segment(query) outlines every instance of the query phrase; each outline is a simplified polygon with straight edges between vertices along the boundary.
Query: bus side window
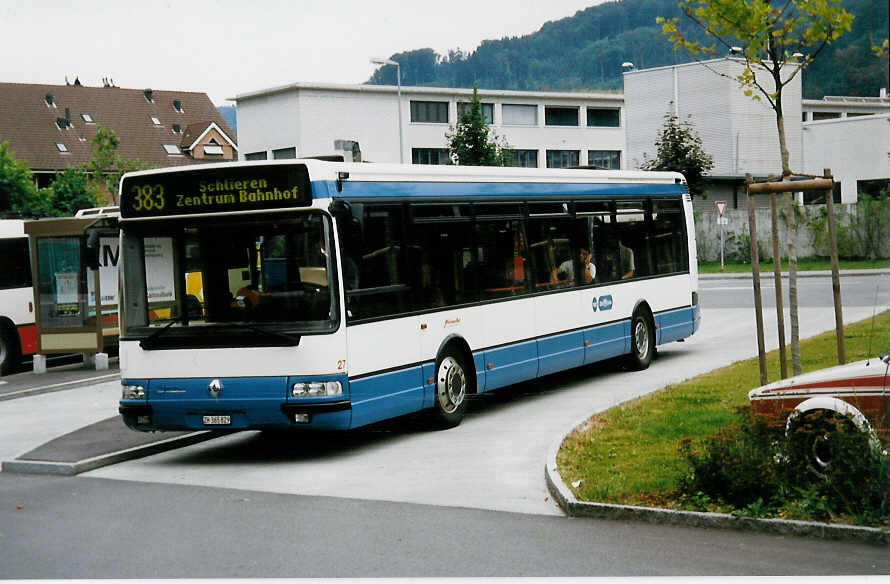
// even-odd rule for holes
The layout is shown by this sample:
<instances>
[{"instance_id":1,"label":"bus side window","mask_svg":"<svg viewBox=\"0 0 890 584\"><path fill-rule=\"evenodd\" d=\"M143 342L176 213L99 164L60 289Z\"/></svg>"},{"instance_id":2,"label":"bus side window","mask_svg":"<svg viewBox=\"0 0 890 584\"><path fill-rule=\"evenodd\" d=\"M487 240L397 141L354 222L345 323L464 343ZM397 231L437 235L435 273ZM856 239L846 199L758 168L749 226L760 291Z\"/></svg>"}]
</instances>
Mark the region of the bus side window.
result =
<instances>
[{"instance_id":1,"label":"bus side window","mask_svg":"<svg viewBox=\"0 0 890 584\"><path fill-rule=\"evenodd\" d=\"M349 259L356 264L347 268L344 263L344 271L357 270L357 279L351 273L343 275L351 280L347 288L347 307L353 319L360 319L397 314L408 310L410 290L407 279L406 252L403 213L402 205L385 204L381 205L364 205L362 209L356 205L357 210L363 214L359 234L353 233L348 244ZM351 289L351 284L357 284L359 288Z\"/></svg>"}]
</instances>

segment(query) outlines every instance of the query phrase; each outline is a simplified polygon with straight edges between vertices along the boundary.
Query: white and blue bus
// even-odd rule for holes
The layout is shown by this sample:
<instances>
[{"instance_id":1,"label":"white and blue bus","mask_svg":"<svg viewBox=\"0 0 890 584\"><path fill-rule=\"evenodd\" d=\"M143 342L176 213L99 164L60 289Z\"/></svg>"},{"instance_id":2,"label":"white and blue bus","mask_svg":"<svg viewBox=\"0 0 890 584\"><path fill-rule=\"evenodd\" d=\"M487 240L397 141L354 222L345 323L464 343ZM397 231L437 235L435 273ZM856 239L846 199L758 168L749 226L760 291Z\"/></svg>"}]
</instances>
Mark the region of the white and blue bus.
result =
<instances>
[{"instance_id":1,"label":"white and blue bus","mask_svg":"<svg viewBox=\"0 0 890 584\"><path fill-rule=\"evenodd\" d=\"M696 249L690 196L681 174L573 169L557 170L342 163L308 159L270 162L229 163L130 173L121 181L121 319L120 354L123 394L119 407L127 426L139 430L312 428L348 429L425 409L433 425L448 428L459 423L466 410L468 396L624 354L633 369L647 368L658 344L686 339L699 328Z\"/></svg>"}]
</instances>

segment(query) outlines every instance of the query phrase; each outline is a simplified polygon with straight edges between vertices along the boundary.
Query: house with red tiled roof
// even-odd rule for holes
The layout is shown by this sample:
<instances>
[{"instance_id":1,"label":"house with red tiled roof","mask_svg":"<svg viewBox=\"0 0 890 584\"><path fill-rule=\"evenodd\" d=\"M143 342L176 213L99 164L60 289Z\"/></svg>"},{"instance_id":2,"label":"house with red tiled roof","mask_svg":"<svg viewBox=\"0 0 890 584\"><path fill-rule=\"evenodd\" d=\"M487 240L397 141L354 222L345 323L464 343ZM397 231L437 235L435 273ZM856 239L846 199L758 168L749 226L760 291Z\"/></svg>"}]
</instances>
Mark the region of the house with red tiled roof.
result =
<instances>
[{"instance_id":1,"label":"house with red tiled roof","mask_svg":"<svg viewBox=\"0 0 890 584\"><path fill-rule=\"evenodd\" d=\"M38 186L47 186L58 171L87 162L92 156L91 141L99 124L114 131L120 141L118 152L125 159L137 161L152 167L178 166L205 162L237 160L237 143L234 133L205 93L164 90L119 88L107 81L100 87L87 87L77 81L73 84L59 85L0 83L0 142L8 141L16 159L25 162L33 172Z\"/></svg>"}]
</instances>

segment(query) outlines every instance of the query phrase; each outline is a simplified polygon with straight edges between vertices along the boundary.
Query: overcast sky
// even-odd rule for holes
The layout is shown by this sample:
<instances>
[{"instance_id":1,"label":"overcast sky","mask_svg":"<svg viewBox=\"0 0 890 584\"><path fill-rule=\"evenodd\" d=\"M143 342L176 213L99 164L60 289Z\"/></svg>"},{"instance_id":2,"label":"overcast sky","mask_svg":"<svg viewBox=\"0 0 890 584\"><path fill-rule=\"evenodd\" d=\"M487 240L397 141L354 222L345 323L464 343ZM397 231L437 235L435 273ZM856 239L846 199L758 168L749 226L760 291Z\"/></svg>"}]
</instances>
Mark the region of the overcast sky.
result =
<instances>
[{"instance_id":1,"label":"overcast sky","mask_svg":"<svg viewBox=\"0 0 890 584\"><path fill-rule=\"evenodd\" d=\"M295 82L363 83L377 67L369 63L370 57L387 57L397 52L428 47L444 55L450 49L474 50L482 40L525 35L538 29L547 21L560 19L605 0L453 0L439 3L427 0L297 0L288 1L208 0L203 1L165 0L0 0L0 35L4 50L0 81L61 84L78 76L83 85L97 86L107 76L118 86L206 92L217 106L235 95Z\"/></svg>"}]
</instances>

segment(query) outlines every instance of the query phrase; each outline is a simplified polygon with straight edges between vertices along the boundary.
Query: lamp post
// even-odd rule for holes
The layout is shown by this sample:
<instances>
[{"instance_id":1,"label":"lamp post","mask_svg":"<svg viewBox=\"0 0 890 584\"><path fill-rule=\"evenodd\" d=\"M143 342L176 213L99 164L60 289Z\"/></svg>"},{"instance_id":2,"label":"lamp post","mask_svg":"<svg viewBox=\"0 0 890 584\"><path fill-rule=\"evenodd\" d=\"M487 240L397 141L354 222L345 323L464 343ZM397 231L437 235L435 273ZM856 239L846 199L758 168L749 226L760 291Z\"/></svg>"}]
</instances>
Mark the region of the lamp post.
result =
<instances>
[{"instance_id":1,"label":"lamp post","mask_svg":"<svg viewBox=\"0 0 890 584\"><path fill-rule=\"evenodd\" d=\"M374 64L383 65L393 65L397 67L398 107L399 139L399 155L400 163L404 163L403 133L402 122L401 97L400 68L399 63L391 59L377 58L373 58L369 61Z\"/></svg>"}]
</instances>

